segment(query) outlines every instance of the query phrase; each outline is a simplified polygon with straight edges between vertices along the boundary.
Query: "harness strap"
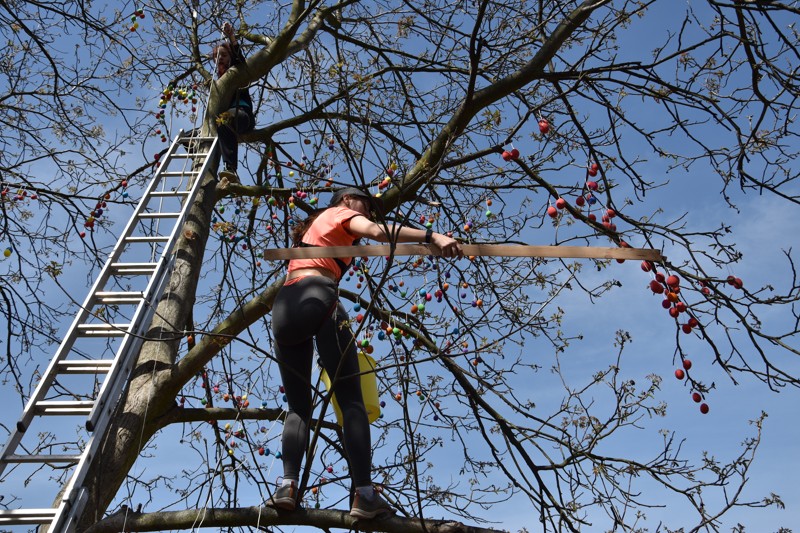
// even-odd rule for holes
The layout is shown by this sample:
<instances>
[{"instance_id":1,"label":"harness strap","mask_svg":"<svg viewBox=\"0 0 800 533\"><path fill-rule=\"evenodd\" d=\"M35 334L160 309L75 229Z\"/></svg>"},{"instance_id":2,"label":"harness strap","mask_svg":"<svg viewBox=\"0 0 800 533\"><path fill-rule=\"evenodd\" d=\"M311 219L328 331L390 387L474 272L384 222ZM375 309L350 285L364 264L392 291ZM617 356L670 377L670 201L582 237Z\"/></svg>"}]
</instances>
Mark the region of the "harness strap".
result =
<instances>
[{"instance_id":1,"label":"harness strap","mask_svg":"<svg viewBox=\"0 0 800 533\"><path fill-rule=\"evenodd\" d=\"M343 276L352 261L352 257L350 262L346 263L342 258L338 257L333 257L334 260L339 267L342 275ZM309 244L302 241L298 243L297 247L301 247L312 248L310 247L318 248L321 246L317 245ZM353 243L357 242L357 240Z\"/></svg>"}]
</instances>

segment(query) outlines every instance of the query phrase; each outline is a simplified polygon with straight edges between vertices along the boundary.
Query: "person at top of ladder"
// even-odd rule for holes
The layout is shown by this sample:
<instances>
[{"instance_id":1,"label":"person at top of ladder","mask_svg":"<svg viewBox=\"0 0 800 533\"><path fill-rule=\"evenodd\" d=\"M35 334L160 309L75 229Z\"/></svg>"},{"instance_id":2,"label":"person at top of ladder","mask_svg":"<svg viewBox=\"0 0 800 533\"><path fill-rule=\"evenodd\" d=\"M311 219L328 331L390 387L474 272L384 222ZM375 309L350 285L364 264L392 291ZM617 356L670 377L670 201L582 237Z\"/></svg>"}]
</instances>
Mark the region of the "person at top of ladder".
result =
<instances>
[{"instance_id":1,"label":"person at top of ladder","mask_svg":"<svg viewBox=\"0 0 800 533\"><path fill-rule=\"evenodd\" d=\"M253 130L255 126L255 119L252 100L247 87L241 87L235 91L229 103L227 111L220 114L217 119L217 133L221 149L223 169L219 174L220 178L226 180L230 183L239 183L239 178L237 173L238 163L238 141L239 135ZM219 43L213 48L212 55L216 63L216 68L218 79L226 73L229 68L245 64L245 59L235 35L233 26L227 21L223 26L223 32L227 40Z\"/></svg>"},{"instance_id":2,"label":"person at top of ladder","mask_svg":"<svg viewBox=\"0 0 800 533\"><path fill-rule=\"evenodd\" d=\"M395 511L373 488L371 476L371 441L369 423L362 392L355 338L350 328L347 312L338 298L338 283L349 267L350 258L291 259L283 287L277 292L272 311L272 325L275 353L288 406L282 438L283 483L265 504L272 507L293 511L297 505L301 462L308 444L312 405L311 371L315 339L320 362L330 377L342 417L343 442L355 491L350 515L363 520L391 514ZM459 257L463 255L461 245L453 238L432 231L396 225L387 229L371 219L371 211L380 209L379 200L361 189L349 186L334 193L329 208L318 210L294 226L292 236L296 246L349 246L362 237L384 242L425 242L431 244L431 252L442 257Z\"/></svg>"}]
</instances>

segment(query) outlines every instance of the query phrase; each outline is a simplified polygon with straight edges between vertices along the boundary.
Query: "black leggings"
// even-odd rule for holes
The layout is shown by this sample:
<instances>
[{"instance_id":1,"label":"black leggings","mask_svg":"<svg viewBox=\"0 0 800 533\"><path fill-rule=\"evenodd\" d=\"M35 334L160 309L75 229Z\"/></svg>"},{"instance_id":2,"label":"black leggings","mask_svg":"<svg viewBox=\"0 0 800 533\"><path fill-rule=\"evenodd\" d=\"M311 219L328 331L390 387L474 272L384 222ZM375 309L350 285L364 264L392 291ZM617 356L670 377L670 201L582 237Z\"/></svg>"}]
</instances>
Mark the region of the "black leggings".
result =
<instances>
[{"instance_id":1,"label":"black leggings","mask_svg":"<svg viewBox=\"0 0 800 533\"><path fill-rule=\"evenodd\" d=\"M275 342L275 351L289 408L282 436L282 453L284 477L299 480L300 466L308 443L312 404L311 374L314 336L322 365L330 377L339 376L333 385L343 422L344 447L348 457L352 481L356 487L371 485L371 452L370 429L361 391L358 360L354 337L346 322L348 317L344 307L338 301L336 282L321 276L309 276L281 288L276 297L272 311L272 325Z\"/></svg>"}]
</instances>

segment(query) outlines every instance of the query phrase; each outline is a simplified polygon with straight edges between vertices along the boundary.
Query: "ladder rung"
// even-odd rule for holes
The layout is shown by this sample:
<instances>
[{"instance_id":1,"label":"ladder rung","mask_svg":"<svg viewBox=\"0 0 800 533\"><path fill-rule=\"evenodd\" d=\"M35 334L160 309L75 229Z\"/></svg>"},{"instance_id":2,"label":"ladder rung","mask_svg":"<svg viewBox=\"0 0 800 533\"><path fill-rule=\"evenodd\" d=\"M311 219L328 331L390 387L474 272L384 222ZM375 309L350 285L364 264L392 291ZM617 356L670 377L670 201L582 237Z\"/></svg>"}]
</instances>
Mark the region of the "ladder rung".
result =
<instances>
[{"instance_id":1,"label":"ladder rung","mask_svg":"<svg viewBox=\"0 0 800 533\"><path fill-rule=\"evenodd\" d=\"M126 242L166 242L169 240L169 236L133 236L131 237L127 237L123 240Z\"/></svg>"},{"instance_id":2,"label":"ladder rung","mask_svg":"<svg viewBox=\"0 0 800 533\"><path fill-rule=\"evenodd\" d=\"M165 171L160 173L160 176L165 177L181 177L195 175L199 174L199 171L189 170L183 171Z\"/></svg>"},{"instance_id":3,"label":"ladder rung","mask_svg":"<svg viewBox=\"0 0 800 533\"><path fill-rule=\"evenodd\" d=\"M114 360L63 360L58 362L59 373L66 374L97 374L109 372Z\"/></svg>"},{"instance_id":4,"label":"ladder rung","mask_svg":"<svg viewBox=\"0 0 800 533\"><path fill-rule=\"evenodd\" d=\"M56 464L76 464L81 460L81 455L55 455L44 454L40 455L12 455L5 458L8 463L33 463Z\"/></svg>"},{"instance_id":5,"label":"ladder rung","mask_svg":"<svg viewBox=\"0 0 800 533\"><path fill-rule=\"evenodd\" d=\"M35 413L41 415L60 415L64 416L75 415L89 415L95 403L93 400L71 400L69 401L40 401L35 404Z\"/></svg>"},{"instance_id":6,"label":"ladder rung","mask_svg":"<svg viewBox=\"0 0 800 533\"><path fill-rule=\"evenodd\" d=\"M149 219L170 218L177 218L181 216L181 212L160 212L158 213L140 213L138 216L143 219Z\"/></svg>"},{"instance_id":7,"label":"ladder rung","mask_svg":"<svg viewBox=\"0 0 800 533\"><path fill-rule=\"evenodd\" d=\"M180 190L182 191L154 191L150 193L151 196L156 197L182 196L188 196L190 193L190 191Z\"/></svg>"},{"instance_id":8,"label":"ladder rung","mask_svg":"<svg viewBox=\"0 0 800 533\"><path fill-rule=\"evenodd\" d=\"M79 324L77 327L78 333L85 336L124 336L129 332L131 325L129 324L116 324L95 323L91 324Z\"/></svg>"},{"instance_id":9,"label":"ladder rung","mask_svg":"<svg viewBox=\"0 0 800 533\"><path fill-rule=\"evenodd\" d=\"M193 131L188 131L183 133L183 134L180 138L181 141L186 141L209 142L213 141L216 138L212 136L204 136L194 135L198 132L195 130L191 130Z\"/></svg>"},{"instance_id":10,"label":"ladder rung","mask_svg":"<svg viewBox=\"0 0 800 533\"><path fill-rule=\"evenodd\" d=\"M192 158L203 157L207 156L208 152L193 152L191 153L186 153L174 154L170 157L177 158Z\"/></svg>"},{"instance_id":11,"label":"ladder rung","mask_svg":"<svg viewBox=\"0 0 800 533\"><path fill-rule=\"evenodd\" d=\"M110 266L111 273L117 275L134 275L153 274L157 267L157 263L112 263Z\"/></svg>"},{"instance_id":12,"label":"ladder rung","mask_svg":"<svg viewBox=\"0 0 800 533\"><path fill-rule=\"evenodd\" d=\"M108 291L106 292L96 292L94 295L97 303L108 304L123 304L121 303L138 304L144 297L144 292L140 291L128 292L116 292Z\"/></svg>"},{"instance_id":13,"label":"ladder rung","mask_svg":"<svg viewBox=\"0 0 800 533\"><path fill-rule=\"evenodd\" d=\"M7 510L0 510L0 524L5 525L43 524L51 523L56 515L57 509L53 508L43 508L41 509L29 509Z\"/></svg>"}]
</instances>

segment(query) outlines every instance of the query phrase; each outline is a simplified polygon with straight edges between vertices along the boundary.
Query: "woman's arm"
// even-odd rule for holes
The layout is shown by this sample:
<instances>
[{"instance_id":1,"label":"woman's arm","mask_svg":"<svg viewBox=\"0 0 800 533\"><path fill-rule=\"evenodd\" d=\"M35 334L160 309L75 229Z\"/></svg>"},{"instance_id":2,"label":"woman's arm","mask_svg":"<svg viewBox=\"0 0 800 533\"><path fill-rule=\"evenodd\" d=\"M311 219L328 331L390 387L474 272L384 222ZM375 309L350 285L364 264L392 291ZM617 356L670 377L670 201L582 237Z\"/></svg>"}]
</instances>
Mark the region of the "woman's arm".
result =
<instances>
[{"instance_id":1,"label":"woman's arm","mask_svg":"<svg viewBox=\"0 0 800 533\"><path fill-rule=\"evenodd\" d=\"M457 240L440 233L430 232L430 241L425 240L429 231L398 225L388 226L388 234L384 227L360 215L350 219L349 228L350 232L360 238L366 238L380 242L431 242L433 254L445 257L463 257L463 251Z\"/></svg>"},{"instance_id":2,"label":"woman's arm","mask_svg":"<svg viewBox=\"0 0 800 533\"><path fill-rule=\"evenodd\" d=\"M232 57L231 58L231 66L242 64L246 61L241 48L236 37L234 27L227 21L223 26L223 32L228 40L231 48Z\"/></svg>"}]
</instances>

